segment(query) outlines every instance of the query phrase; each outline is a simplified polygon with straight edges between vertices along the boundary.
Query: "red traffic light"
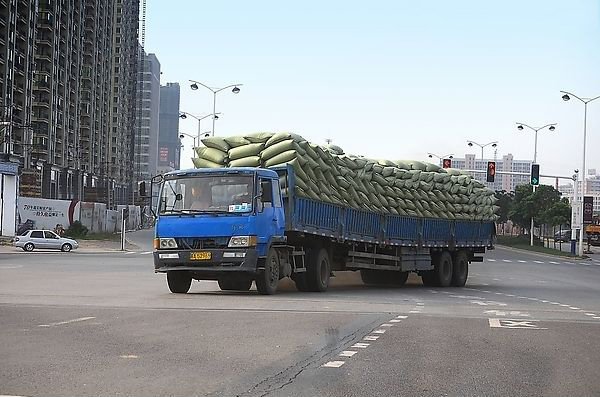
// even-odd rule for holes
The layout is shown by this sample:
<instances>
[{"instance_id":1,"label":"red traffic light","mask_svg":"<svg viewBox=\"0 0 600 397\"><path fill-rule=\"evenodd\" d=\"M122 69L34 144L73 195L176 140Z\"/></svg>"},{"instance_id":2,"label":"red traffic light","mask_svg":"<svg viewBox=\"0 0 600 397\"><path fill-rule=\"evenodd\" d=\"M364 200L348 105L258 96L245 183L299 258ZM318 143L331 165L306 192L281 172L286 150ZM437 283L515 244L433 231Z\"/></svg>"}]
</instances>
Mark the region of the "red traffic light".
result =
<instances>
[{"instance_id":1,"label":"red traffic light","mask_svg":"<svg viewBox=\"0 0 600 397\"><path fill-rule=\"evenodd\" d=\"M443 159L442 164L444 169L445 168L451 168L452 164L451 166L451 159Z\"/></svg>"},{"instance_id":2,"label":"red traffic light","mask_svg":"<svg viewBox=\"0 0 600 397\"><path fill-rule=\"evenodd\" d=\"M488 161L487 166L487 179L486 177L487 182L494 182L495 178L496 166L494 161Z\"/></svg>"}]
</instances>

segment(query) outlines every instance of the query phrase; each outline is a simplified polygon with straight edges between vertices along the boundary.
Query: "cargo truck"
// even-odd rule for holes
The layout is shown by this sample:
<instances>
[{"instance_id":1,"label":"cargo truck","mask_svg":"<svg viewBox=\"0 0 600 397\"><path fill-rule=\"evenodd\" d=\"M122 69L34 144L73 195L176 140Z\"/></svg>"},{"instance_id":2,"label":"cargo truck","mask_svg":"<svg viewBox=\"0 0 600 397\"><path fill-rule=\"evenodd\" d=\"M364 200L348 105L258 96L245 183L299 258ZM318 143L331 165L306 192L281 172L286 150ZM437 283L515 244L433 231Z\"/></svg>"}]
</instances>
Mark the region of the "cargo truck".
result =
<instances>
[{"instance_id":1,"label":"cargo truck","mask_svg":"<svg viewBox=\"0 0 600 397\"><path fill-rule=\"evenodd\" d=\"M296 195L294 168L288 165L274 168L210 168L173 171L161 177L161 190L156 220L153 258L156 273L165 273L170 291L174 293L187 293L193 280L216 280L222 290L248 291L254 281L259 294L275 294L280 278L291 277L299 291L326 291L334 271L358 271L366 284L404 284L410 272L418 274L426 286L449 287L463 287L467 280L469 263L482 261L486 249L494 249L495 229L493 222L425 218L385 214L355 209Z\"/></svg>"}]
</instances>

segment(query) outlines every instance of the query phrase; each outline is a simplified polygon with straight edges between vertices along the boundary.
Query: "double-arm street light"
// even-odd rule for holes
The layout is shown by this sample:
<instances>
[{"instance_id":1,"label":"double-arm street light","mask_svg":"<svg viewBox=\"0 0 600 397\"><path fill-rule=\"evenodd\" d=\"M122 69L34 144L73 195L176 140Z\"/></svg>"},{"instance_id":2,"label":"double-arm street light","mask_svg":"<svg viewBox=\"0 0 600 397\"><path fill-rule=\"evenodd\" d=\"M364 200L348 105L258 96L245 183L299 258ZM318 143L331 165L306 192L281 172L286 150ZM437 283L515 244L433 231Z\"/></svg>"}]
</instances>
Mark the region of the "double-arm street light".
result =
<instances>
[{"instance_id":1,"label":"double-arm street light","mask_svg":"<svg viewBox=\"0 0 600 397\"><path fill-rule=\"evenodd\" d=\"M214 120L218 119L221 113L213 113L202 116L197 116L188 112L180 111L180 113L179 117L182 119L187 119L187 117L191 117L197 120L199 122L198 123L197 137L199 141L201 138L201 121L207 118L212 116L213 118L213 131L214 129Z\"/></svg>"},{"instance_id":2,"label":"double-arm street light","mask_svg":"<svg viewBox=\"0 0 600 397\"><path fill-rule=\"evenodd\" d=\"M179 138L182 139L187 136L193 139L193 144L195 148L196 146L196 141L197 137L193 135L181 132L180 133Z\"/></svg>"},{"instance_id":3,"label":"double-arm street light","mask_svg":"<svg viewBox=\"0 0 600 397\"><path fill-rule=\"evenodd\" d=\"M231 92L234 94L238 94L240 92L240 88L238 88L244 84L233 84L220 88L214 88L200 82L199 81L189 80L192 84L190 86L192 90L198 90L199 85L204 87L209 90L213 93L213 114L216 114L216 93L220 92L229 88L232 88ZM212 136L214 136L215 130L215 120L213 117Z\"/></svg>"},{"instance_id":4,"label":"double-arm street light","mask_svg":"<svg viewBox=\"0 0 600 397\"><path fill-rule=\"evenodd\" d=\"M428 153L428 157L430 158L434 158L434 157L440 160L440 161L447 158L451 159L453 158L453 154L448 154L444 156L440 156L436 154L432 153Z\"/></svg>"},{"instance_id":5,"label":"double-arm street light","mask_svg":"<svg viewBox=\"0 0 600 397\"><path fill-rule=\"evenodd\" d=\"M469 140L468 139L467 144L469 147L473 147L475 145L480 147L481 149L481 158L483 161L484 157L484 148L490 145L494 148L497 147L498 143L497 141L490 142L485 144L481 144L474 141Z\"/></svg>"},{"instance_id":6,"label":"double-arm street light","mask_svg":"<svg viewBox=\"0 0 600 397\"><path fill-rule=\"evenodd\" d=\"M535 132L535 138L534 151L533 164L537 164L537 152L538 132L546 128L550 131L554 131L557 124L553 123L547 124L541 127L533 127L524 123L516 123L518 131L522 131L527 128ZM533 246L534 242L534 220L533 215L531 219L530 232L530 245ZM537 186L533 184L533 192L535 192Z\"/></svg>"},{"instance_id":7,"label":"double-arm street light","mask_svg":"<svg viewBox=\"0 0 600 397\"><path fill-rule=\"evenodd\" d=\"M584 105L583 137L583 163L581 173L582 178L581 201L577 204L583 206L583 198L586 192L586 156L587 122L587 104L595 100L600 98L600 96L598 96L591 98L580 97L570 92L564 91L559 91L563 94L561 98L565 101L569 101L573 97L581 101ZM581 227L580 234L579 255L582 256L584 251L583 246L584 225L583 224L583 209L581 206L580 211L580 225Z\"/></svg>"}]
</instances>

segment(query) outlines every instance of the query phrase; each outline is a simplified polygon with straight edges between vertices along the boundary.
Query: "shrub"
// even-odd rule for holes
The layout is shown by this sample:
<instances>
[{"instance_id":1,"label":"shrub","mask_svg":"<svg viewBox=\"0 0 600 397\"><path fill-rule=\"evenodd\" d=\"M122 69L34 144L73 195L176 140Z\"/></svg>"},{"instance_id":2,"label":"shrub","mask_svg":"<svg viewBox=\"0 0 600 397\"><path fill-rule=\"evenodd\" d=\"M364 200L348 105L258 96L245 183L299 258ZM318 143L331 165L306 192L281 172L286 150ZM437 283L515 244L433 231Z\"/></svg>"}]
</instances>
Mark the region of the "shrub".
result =
<instances>
[{"instance_id":1,"label":"shrub","mask_svg":"<svg viewBox=\"0 0 600 397\"><path fill-rule=\"evenodd\" d=\"M86 236L88 232L88 228L81 223L80 221L76 221L71 224L71 225L66 231L66 235L73 238L82 237Z\"/></svg>"}]
</instances>

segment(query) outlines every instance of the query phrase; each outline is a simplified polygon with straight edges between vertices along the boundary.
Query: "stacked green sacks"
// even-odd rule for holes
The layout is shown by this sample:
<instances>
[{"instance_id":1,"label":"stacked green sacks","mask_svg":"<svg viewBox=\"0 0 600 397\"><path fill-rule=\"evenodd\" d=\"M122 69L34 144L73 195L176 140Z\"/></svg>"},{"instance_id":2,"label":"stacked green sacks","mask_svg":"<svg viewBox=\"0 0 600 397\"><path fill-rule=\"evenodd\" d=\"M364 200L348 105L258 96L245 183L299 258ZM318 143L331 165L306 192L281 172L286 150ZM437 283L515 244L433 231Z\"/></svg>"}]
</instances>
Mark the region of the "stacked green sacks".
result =
<instances>
[{"instance_id":1,"label":"stacked green sacks","mask_svg":"<svg viewBox=\"0 0 600 397\"><path fill-rule=\"evenodd\" d=\"M297 134L260 132L243 136L218 138L213 137L202 140L205 147L197 149L198 158L194 159L195 166L200 168L213 167L275 167L289 164L294 168L296 179L295 193L300 196L363 210L399 215L434 218L470 220L495 220L498 207L494 205L496 201L492 191L468 174L457 169L444 169L435 165L418 161L404 161L376 160L345 154L342 148L334 145L320 146L309 142ZM288 189L287 182L283 176L280 182L286 195Z\"/></svg>"}]
</instances>

